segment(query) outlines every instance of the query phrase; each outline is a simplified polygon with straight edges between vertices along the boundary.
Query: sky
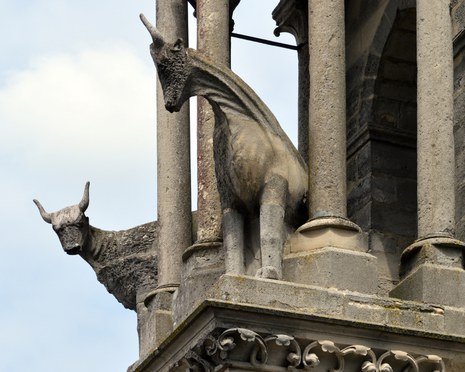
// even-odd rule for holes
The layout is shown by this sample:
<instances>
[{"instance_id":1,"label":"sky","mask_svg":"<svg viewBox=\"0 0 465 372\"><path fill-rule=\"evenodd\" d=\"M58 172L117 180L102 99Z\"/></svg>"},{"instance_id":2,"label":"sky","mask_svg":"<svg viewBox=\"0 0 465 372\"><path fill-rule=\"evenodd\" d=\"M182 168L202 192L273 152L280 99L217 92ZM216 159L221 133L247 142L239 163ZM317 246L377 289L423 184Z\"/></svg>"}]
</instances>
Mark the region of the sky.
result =
<instances>
[{"instance_id":1,"label":"sky","mask_svg":"<svg viewBox=\"0 0 465 372\"><path fill-rule=\"evenodd\" d=\"M2 210L0 216L0 372L47 371L87 372L102 371L123 371L138 359L138 343L135 312L123 308L97 280L93 271L79 256L66 256L52 228L42 220L31 199L37 198L49 213L80 202L86 180L90 182L90 204L86 213L92 225L107 230L126 229L156 219L156 131L155 92L156 72L149 54L150 37L137 16L142 12L154 23L154 0L125 1L121 0L78 1L58 0L0 0L0 198ZM295 144L297 121L297 53L293 51L232 39L232 69L253 88L270 108ZM277 39L273 34L275 24L270 15L278 0L242 0L235 12L235 32L287 43L295 44L293 37L284 33ZM189 8L190 44L195 47L195 20ZM195 160L195 125L192 125L191 149ZM192 161L194 193L195 189L195 161Z\"/></svg>"}]
</instances>

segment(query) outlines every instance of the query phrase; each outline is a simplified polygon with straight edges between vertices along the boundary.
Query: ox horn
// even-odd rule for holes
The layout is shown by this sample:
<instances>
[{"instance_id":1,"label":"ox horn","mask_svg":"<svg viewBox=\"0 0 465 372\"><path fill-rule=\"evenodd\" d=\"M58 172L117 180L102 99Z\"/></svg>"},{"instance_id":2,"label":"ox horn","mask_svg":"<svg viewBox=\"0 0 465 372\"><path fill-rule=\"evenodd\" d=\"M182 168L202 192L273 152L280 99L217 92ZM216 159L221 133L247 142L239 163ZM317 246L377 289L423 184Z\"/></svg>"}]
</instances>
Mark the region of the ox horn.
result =
<instances>
[{"instance_id":1,"label":"ox horn","mask_svg":"<svg viewBox=\"0 0 465 372\"><path fill-rule=\"evenodd\" d=\"M149 32L152 38L154 46L157 49L161 48L165 43L165 41L162 36L160 32L149 22L145 16L141 13L140 18L142 22L145 26Z\"/></svg>"},{"instance_id":2,"label":"ox horn","mask_svg":"<svg viewBox=\"0 0 465 372\"><path fill-rule=\"evenodd\" d=\"M50 223L52 222L51 218L51 214L46 212L42 205L41 204L38 200L34 199L33 201L36 205L40 212L41 216L45 222Z\"/></svg>"},{"instance_id":3,"label":"ox horn","mask_svg":"<svg viewBox=\"0 0 465 372\"><path fill-rule=\"evenodd\" d=\"M90 182L86 182L86 183L83 196L78 206L79 206L80 211L84 213L88 207L89 203L89 190Z\"/></svg>"}]
</instances>

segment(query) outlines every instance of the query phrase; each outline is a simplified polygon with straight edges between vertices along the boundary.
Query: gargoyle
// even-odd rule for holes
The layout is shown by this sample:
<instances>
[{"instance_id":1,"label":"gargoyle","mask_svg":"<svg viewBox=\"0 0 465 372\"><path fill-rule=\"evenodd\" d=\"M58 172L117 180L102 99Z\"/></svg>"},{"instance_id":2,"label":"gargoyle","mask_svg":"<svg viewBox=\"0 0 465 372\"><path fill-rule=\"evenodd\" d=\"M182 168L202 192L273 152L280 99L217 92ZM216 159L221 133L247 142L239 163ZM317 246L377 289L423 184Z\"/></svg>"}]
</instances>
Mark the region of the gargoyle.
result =
<instances>
[{"instance_id":1,"label":"gargoyle","mask_svg":"<svg viewBox=\"0 0 465 372\"><path fill-rule=\"evenodd\" d=\"M215 169L217 177L223 214L223 238L226 255L226 271L239 274L244 273L244 218L251 222L251 216L259 216L261 263L256 275L261 277L279 279L282 274L282 263L283 247L286 237L285 226L296 226L305 220L305 200L308 184L307 172L305 163L271 112L254 91L227 67L214 63L197 51L185 48L181 38L172 44L165 41L160 32L141 14L141 19L151 35L153 42L149 48L156 67L164 94L165 107L170 112L179 111L184 102L191 96L204 96L212 106L215 115L214 146Z\"/></svg>"},{"instance_id":2,"label":"gargoyle","mask_svg":"<svg viewBox=\"0 0 465 372\"><path fill-rule=\"evenodd\" d=\"M67 207L53 213L47 213L41 204L37 200L33 200L37 206L44 221L51 224L58 237L65 252L71 255L80 255L95 271L97 278L116 299L128 309L135 310L137 302L143 301L145 294L157 288L157 261L156 244L158 237L158 227L157 222L151 222L131 229L120 231L106 231L90 226L88 217L84 214L89 204L89 182L86 182L83 198L79 204Z\"/></svg>"}]
</instances>

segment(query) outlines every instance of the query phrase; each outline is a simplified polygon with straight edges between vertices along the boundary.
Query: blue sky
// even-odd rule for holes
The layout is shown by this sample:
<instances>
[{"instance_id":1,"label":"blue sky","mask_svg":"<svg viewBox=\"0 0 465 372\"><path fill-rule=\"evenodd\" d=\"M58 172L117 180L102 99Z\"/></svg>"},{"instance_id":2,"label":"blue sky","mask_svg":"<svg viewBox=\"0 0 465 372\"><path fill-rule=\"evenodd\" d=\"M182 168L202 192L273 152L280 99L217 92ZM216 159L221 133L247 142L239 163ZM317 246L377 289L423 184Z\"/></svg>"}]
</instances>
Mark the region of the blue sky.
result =
<instances>
[{"instance_id":1,"label":"blue sky","mask_svg":"<svg viewBox=\"0 0 465 372\"><path fill-rule=\"evenodd\" d=\"M89 372L98 371L123 371L138 358L136 315L119 304L96 279L93 270L78 256L66 256L50 226L42 221L31 199L38 198L49 212L80 201L85 181L91 181L89 216L92 226L110 230L125 229L156 219L155 69L148 53L149 36L137 17L141 11L154 21L154 2L147 0L134 1L0 0L0 145L1 197L0 230L0 372L45 371ZM295 142L297 121L297 58L295 52L233 39L232 69L252 86L269 106L290 136ZM273 39L274 22L269 15L278 1L260 0L242 1L235 12L236 32ZM290 35L282 35L277 41L295 43ZM195 21L191 15L191 36L195 34Z\"/></svg>"}]
</instances>

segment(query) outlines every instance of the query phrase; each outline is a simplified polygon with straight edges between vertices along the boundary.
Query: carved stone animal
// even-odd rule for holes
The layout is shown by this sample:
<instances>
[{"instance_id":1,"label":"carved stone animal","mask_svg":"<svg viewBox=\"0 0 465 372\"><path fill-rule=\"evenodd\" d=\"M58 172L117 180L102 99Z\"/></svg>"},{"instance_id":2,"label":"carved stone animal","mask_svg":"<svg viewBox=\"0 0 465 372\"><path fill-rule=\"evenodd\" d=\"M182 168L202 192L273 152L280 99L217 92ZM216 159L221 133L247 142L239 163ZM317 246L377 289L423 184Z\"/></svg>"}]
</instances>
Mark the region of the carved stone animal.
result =
<instances>
[{"instance_id":1,"label":"carved stone animal","mask_svg":"<svg viewBox=\"0 0 465 372\"><path fill-rule=\"evenodd\" d=\"M227 272L244 273L244 231L255 216L259 216L261 264L256 276L270 278L280 278L282 274L282 264L283 246L286 238L285 226L297 226L305 220L305 201L308 184L307 172L305 163L271 112L250 87L249 87L227 67L214 63L197 51L185 48L181 39L172 44L165 41L159 31L141 14L141 19L151 35L153 42L150 47L150 52L156 66L163 91L166 109L171 112L178 111L189 97L198 95L203 96L209 101L215 114L214 147L215 167L223 214L223 238L226 255L225 259ZM246 226L243 218L248 218Z\"/></svg>"},{"instance_id":2,"label":"carved stone animal","mask_svg":"<svg viewBox=\"0 0 465 372\"><path fill-rule=\"evenodd\" d=\"M58 237L65 252L71 255L80 255L95 271L97 278L116 299L125 307L132 310L136 310L136 304L144 300L146 294L154 290L157 286L157 261L156 244L158 240L158 222L152 222L122 231L106 231L90 226L88 217L84 214L89 204L89 182L87 182L85 188L83 197L79 204L67 207L53 213L47 213L41 204L37 200L33 200L37 206L44 221L51 224Z\"/></svg>"}]
</instances>

